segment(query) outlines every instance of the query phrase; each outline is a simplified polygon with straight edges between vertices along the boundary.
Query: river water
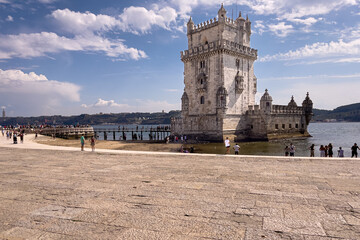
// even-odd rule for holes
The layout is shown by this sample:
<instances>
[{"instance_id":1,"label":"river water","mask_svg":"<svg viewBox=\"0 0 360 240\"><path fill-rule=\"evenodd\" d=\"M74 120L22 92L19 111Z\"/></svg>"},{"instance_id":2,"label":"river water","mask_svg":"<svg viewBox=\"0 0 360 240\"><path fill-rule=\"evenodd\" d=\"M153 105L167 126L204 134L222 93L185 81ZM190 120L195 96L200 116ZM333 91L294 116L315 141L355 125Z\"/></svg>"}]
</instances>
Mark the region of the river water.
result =
<instances>
[{"instance_id":1,"label":"river water","mask_svg":"<svg viewBox=\"0 0 360 240\"><path fill-rule=\"evenodd\" d=\"M334 148L334 156L336 156L338 148L341 147L345 150L345 157L350 157L351 155L350 147L355 143L360 144L360 122L355 123L310 123L308 130L312 137L304 139L278 140L267 142L259 142L239 143L240 147L240 154L245 155L256 155L279 156L284 156L284 147L292 142L296 148L295 156L309 156L310 154L309 148L311 144L315 144L315 156L319 156L319 149L320 145L327 145L331 142ZM213 153L220 154L225 153L225 148L223 143L209 143L207 144L188 144L184 147L189 147L193 146L196 153ZM94 129L99 129L103 128L108 129L117 129L119 126L94 126ZM136 125L128 125L128 129L133 127ZM108 140L113 138L109 135ZM100 140L102 137L100 134ZM145 140L146 135L144 135Z\"/></svg>"}]
</instances>

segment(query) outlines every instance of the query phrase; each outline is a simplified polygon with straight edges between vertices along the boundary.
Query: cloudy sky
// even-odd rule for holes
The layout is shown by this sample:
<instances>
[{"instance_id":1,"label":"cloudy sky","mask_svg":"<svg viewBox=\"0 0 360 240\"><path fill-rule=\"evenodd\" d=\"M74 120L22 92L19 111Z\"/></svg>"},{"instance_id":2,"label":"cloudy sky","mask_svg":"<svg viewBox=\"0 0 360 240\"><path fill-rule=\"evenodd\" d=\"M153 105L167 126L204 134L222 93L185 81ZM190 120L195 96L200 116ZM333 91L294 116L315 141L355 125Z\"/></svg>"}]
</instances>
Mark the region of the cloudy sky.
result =
<instances>
[{"instance_id":1,"label":"cloudy sky","mask_svg":"<svg viewBox=\"0 0 360 240\"><path fill-rule=\"evenodd\" d=\"M150 112L176 110L180 109L180 100L183 90L183 65L180 59L180 51L187 49L186 23L191 15L196 24L215 17L222 1L208 0L150 0L146 1L112 0L0 0L0 106L5 108L8 116L68 115L87 113L110 112ZM332 109L341 105L360 102L360 0L223 0L228 17L237 16L238 11L249 15L252 25L251 47L258 49L258 59L255 64L255 73L258 79L258 99L267 87L274 100L274 104L287 104L293 94L299 105L309 91L315 108Z\"/></svg>"}]
</instances>

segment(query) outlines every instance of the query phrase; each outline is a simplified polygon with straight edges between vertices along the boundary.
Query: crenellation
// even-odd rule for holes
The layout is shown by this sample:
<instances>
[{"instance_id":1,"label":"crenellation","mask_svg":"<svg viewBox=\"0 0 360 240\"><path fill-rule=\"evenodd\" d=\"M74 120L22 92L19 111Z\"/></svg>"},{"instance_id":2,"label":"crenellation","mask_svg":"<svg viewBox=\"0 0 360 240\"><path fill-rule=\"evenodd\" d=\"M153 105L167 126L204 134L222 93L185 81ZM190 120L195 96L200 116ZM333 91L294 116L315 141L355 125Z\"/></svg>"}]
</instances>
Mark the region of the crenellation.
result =
<instances>
[{"instance_id":1,"label":"crenellation","mask_svg":"<svg viewBox=\"0 0 360 240\"><path fill-rule=\"evenodd\" d=\"M232 42L228 40L217 40L219 41L209 42L211 43L201 45L191 48L188 50L181 51L181 59L184 61L186 58L195 56L204 52L206 52L218 50L230 50L236 53L244 55L256 59L257 57L257 50L249 47L238 44L239 43Z\"/></svg>"}]
</instances>

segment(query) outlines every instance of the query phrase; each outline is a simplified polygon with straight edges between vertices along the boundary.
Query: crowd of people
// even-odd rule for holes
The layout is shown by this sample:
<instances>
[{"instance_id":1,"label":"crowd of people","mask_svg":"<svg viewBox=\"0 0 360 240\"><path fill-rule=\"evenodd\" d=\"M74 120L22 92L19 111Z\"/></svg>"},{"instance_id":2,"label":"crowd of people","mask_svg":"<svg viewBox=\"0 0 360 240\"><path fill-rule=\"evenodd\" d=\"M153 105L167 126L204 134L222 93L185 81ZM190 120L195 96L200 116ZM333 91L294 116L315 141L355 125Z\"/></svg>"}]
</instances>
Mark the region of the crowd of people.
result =
<instances>
[{"instance_id":1,"label":"crowd of people","mask_svg":"<svg viewBox=\"0 0 360 240\"><path fill-rule=\"evenodd\" d=\"M320 155L320 157L334 157L334 153L333 146L330 142L328 145L320 145L319 149ZM352 159L353 157L357 158L358 154L358 152L356 152L360 149L357 144L358 143L353 143L355 144L350 148L351 150L351 155ZM340 158L344 157L344 149L341 147L339 147L337 151L336 157L340 157ZM314 157L315 155L315 146L316 145L312 144L309 149L310 149L310 157Z\"/></svg>"},{"instance_id":2,"label":"crowd of people","mask_svg":"<svg viewBox=\"0 0 360 240\"><path fill-rule=\"evenodd\" d=\"M319 149L320 155L320 157L334 157L334 151L332 143L327 144L329 145L320 145ZM293 157L295 156L296 148L293 143L289 143L291 144L285 146L284 151L284 155L287 156ZM360 150L360 147L356 144L358 143L354 143L354 145L350 148L351 150L351 157L353 158L357 158L358 154L358 150ZM230 141L227 136L224 141L225 149L226 149L225 154L229 154L230 153L231 143L230 145ZM339 147L335 156L341 158L345 156L343 147ZM315 157L315 144L313 144L309 147L310 153L310 157ZM233 147L236 156L237 154L238 156L239 152L240 146L236 143Z\"/></svg>"},{"instance_id":3,"label":"crowd of people","mask_svg":"<svg viewBox=\"0 0 360 240\"><path fill-rule=\"evenodd\" d=\"M25 131L24 129L15 129L5 130L3 127L1 130L1 134L4 138L6 136L7 141L12 139L14 144L17 144L18 142L18 138L20 138L20 142L23 143L24 143L24 139Z\"/></svg>"}]
</instances>

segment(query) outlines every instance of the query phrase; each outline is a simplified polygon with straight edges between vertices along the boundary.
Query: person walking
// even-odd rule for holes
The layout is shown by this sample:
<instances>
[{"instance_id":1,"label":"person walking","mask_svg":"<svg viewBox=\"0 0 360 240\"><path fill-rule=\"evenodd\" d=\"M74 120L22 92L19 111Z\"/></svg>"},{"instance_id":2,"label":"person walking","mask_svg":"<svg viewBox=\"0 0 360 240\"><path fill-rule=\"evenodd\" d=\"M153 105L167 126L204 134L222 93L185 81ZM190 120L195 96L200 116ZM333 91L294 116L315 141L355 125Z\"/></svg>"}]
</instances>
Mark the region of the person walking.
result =
<instances>
[{"instance_id":1,"label":"person walking","mask_svg":"<svg viewBox=\"0 0 360 240\"><path fill-rule=\"evenodd\" d=\"M24 136L23 133L21 133L19 134L20 140L20 141L22 144L24 140Z\"/></svg>"},{"instance_id":2,"label":"person walking","mask_svg":"<svg viewBox=\"0 0 360 240\"><path fill-rule=\"evenodd\" d=\"M226 150L226 154L229 154L230 152L230 148L231 144L230 146L230 140L228 138L227 136L224 142Z\"/></svg>"},{"instance_id":3,"label":"person walking","mask_svg":"<svg viewBox=\"0 0 360 240\"><path fill-rule=\"evenodd\" d=\"M235 154L236 155L240 154L239 153L240 146L236 143L233 147Z\"/></svg>"},{"instance_id":4,"label":"person walking","mask_svg":"<svg viewBox=\"0 0 360 240\"><path fill-rule=\"evenodd\" d=\"M291 142L289 147L290 151L290 156L294 157L295 156L295 152L296 148L295 147Z\"/></svg>"},{"instance_id":5,"label":"person walking","mask_svg":"<svg viewBox=\"0 0 360 240\"><path fill-rule=\"evenodd\" d=\"M344 157L344 149L343 151L342 147L339 147L338 153L338 157Z\"/></svg>"},{"instance_id":6,"label":"person walking","mask_svg":"<svg viewBox=\"0 0 360 240\"><path fill-rule=\"evenodd\" d=\"M92 152L96 151L95 150L95 139L93 135L90 140L90 146L91 144Z\"/></svg>"},{"instance_id":7,"label":"person walking","mask_svg":"<svg viewBox=\"0 0 360 240\"><path fill-rule=\"evenodd\" d=\"M315 151L314 149L315 145L313 143L310 147L310 157L314 157L315 153L314 155Z\"/></svg>"},{"instance_id":8,"label":"person walking","mask_svg":"<svg viewBox=\"0 0 360 240\"><path fill-rule=\"evenodd\" d=\"M358 154L357 150L360 149L357 144L358 143L354 143L354 144L351 148L352 156L350 157L354 157L357 158Z\"/></svg>"},{"instance_id":9,"label":"person walking","mask_svg":"<svg viewBox=\"0 0 360 240\"><path fill-rule=\"evenodd\" d=\"M84 135L82 135L80 139L81 145L81 151L84 151L84 147L85 141Z\"/></svg>"}]
</instances>

